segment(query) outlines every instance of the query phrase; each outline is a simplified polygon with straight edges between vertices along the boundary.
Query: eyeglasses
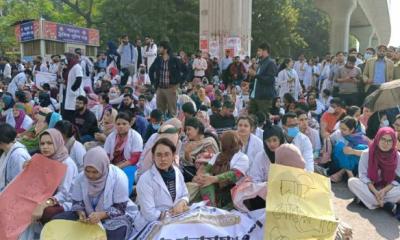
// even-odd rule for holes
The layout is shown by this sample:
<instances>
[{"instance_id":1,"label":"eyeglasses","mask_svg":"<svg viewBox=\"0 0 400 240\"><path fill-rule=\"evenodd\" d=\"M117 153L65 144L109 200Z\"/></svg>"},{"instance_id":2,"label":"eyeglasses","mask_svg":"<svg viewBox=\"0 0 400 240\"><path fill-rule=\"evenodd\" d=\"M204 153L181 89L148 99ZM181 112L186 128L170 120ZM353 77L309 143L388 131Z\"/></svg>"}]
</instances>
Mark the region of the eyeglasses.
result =
<instances>
[{"instance_id":1,"label":"eyeglasses","mask_svg":"<svg viewBox=\"0 0 400 240\"><path fill-rule=\"evenodd\" d=\"M380 142L387 144L388 144L388 145L393 143L393 141L390 137L390 139L382 138L381 137Z\"/></svg>"}]
</instances>

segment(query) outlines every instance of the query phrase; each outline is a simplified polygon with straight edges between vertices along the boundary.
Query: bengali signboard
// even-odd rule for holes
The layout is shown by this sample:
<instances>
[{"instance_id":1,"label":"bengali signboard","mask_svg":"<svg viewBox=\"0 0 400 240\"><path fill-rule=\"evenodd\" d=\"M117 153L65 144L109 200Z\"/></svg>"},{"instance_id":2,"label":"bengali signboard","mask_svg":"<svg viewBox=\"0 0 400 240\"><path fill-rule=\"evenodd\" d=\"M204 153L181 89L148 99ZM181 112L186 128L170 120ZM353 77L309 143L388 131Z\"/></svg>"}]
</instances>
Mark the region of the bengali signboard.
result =
<instances>
[{"instance_id":1,"label":"bengali signboard","mask_svg":"<svg viewBox=\"0 0 400 240\"><path fill-rule=\"evenodd\" d=\"M57 24L57 40L67 42L71 42L84 44L88 44L88 29L84 28L75 27L70 25Z\"/></svg>"},{"instance_id":2,"label":"bengali signboard","mask_svg":"<svg viewBox=\"0 0 400 240\"><path fill-rule=\"evenodd\" d=\"M100 35L98 29L91 29L78 27L70 25L62 24L57 23L48 21L42 21L42 28L40 28L40 21L32 21L15 26L15 33L17 40L22 42L29 41L36 39L43 39L55 41L60 41L70 43L74 43L88 45L99 46L100 42ZM40 34L40 29L43 31Z\"/></svg>"}]
</instances>

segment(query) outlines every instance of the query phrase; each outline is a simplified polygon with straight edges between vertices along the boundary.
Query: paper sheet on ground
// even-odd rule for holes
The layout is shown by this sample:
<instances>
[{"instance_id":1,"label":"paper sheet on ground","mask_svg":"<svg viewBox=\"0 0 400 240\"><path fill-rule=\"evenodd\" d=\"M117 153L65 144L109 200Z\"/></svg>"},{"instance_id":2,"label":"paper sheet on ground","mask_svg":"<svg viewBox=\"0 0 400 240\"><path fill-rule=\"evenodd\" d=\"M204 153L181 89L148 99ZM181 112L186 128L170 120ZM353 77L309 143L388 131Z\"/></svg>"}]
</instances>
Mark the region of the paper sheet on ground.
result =
<instances>
[{"instance_id":1,"label":"paper sheet on ground","mask_svg":"<svg viewBox=\"0 0 400 240\"><path fill-rule=\"evenodd\" d=\"M59 220L53 220L45 225L42 231L41 236L41 240L72 240L70 239L77 240L107 240L105 231L102 227L97 224L90 224L82 223L77 221Z\"/></svg>"},{"instance_id":2,"label":"paper sheet on ground","mask_svg":"<svg viewBox=\"0 0 400 240\"><path fill-rule=\"evenodd\" d=\"M52 196L62 180L66 171L66 165L53 160L48 159L41 155L36 154L32 158L31 162L5 189L0 195L0 240L10 240L17 239L20 234L28 227L31 222L32 213L38 204L43 202L47 199Z\"/></svg>"},{"instance_id":3,"label":"paper sheet on ground","mask_svg":"<svg viewBox=\"0 0 400 240\"><path fill-rule=\"evenodd\" d=\"M268 183L268 188L266 212L267 212L266 220L265 235L264 239L272 240L281 239L289 240L300 239L333 239L337 226L337 222L334 215L331 194L330 182L328 178L318 174L305 172L304 170L280 165L272 164L270 168Z\"/></svg>"}]
</instances>

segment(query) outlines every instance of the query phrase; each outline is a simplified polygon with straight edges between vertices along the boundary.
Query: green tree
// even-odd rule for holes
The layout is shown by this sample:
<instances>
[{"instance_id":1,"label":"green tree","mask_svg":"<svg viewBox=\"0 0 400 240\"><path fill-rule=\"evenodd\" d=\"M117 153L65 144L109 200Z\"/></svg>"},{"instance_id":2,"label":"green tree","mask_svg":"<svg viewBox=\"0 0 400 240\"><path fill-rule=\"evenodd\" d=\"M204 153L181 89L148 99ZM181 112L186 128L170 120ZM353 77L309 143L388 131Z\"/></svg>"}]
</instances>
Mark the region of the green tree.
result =
<instances>
[{"instance_id":1,"label":"green tree","mask_svg":"<svg viewBox=\"0 0 400 240\"><path fill-rule=\"evenodd\" d=\"M109 40L117 40L122 34L126 33L133 39L149 36L155 39L155 41L166 40L170 41L174 49L181 48L187 51L193 51L198 48L199 16L199 0L165 0L161 1L157 0L121 0L117 2L110 0L105 0L100 9L102 17L101 23L97 25L101 32L101 38L103 43Z\"/></svg>"}]
</instances>

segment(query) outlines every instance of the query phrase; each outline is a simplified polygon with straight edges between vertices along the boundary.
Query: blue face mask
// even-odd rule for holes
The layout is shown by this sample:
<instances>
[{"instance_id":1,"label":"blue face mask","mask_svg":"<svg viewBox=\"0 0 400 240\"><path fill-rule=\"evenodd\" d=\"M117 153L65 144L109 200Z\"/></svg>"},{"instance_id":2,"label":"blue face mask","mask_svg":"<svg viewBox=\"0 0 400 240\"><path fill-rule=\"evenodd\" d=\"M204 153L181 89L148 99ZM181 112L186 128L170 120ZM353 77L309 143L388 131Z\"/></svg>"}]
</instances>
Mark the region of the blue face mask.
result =
<instances>
[{"instance_id":1,"label":"blue face mask","mask_svg":"<svg viewBox=\"0 0 400 240\"><path fill-rule=\"evenodd\" d=\"M382 123L383 126L386 127L390 126L390 124L388 120L386 118Z\"/></svg>"},{"instance_id":2,"label":"blue face mask","mask_svg":"<svg viewBox=\"0 0 400 240\"><path fill-rule=\"evenodd\" d=\"M289 129L288 127L287 134L288 136L292 138L295 138L298 134L300 132L299 127L290 127Z\"/></svg>"},{"instance_id":3,"label":"blue face mask","mask_svg":"<svg viewBox=\"0 0 400 240\"><path fill-rule=\"evenodd\" d=\"M154 124L153 122L152 126L154 130L158 130L160 128L161 124L159 123Z\"/></svg>"}]
</instances>

